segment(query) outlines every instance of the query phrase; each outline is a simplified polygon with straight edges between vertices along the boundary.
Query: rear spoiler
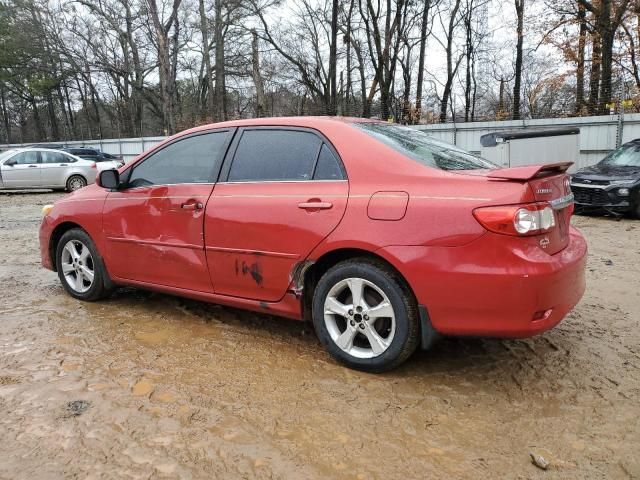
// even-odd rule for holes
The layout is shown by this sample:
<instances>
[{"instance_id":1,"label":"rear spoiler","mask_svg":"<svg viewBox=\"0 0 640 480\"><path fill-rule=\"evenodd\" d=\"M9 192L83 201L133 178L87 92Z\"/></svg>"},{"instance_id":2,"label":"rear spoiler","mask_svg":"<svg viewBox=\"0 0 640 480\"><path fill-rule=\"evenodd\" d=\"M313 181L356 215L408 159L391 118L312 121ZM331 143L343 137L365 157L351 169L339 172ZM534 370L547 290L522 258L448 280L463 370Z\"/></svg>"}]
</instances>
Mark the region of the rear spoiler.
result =
<instances>
[{"instance_id":1,"label":"rear spoiler","mask_svg":"<svg viewBox=\"0 0 640 480\"><path fill-rule=\"evenodd\" d=\"M490 172L487 176L491 178L526 181L535 178L566 172L573 162L560 162L562 163L557 163L542 165L531 165L518 167L498 169Z\"/></svg>"}]
</instances>

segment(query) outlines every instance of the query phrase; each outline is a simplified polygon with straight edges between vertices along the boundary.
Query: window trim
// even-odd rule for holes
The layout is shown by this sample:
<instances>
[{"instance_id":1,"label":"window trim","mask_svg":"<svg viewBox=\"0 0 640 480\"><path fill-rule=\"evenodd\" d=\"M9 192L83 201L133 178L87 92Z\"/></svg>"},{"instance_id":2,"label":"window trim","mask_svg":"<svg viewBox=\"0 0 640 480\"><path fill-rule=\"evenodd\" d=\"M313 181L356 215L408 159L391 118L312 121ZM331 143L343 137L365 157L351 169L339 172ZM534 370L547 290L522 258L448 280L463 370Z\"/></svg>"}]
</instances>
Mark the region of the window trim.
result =
<instances>
[{"instance_id":1,"label":"window trim","mask_svg":"<svg viewBox=\"0 0 640 480\"><path fill-rule=\"evenodd\" d=\"M231 184L251 184L274 183L298 183L321 182L337 182L348 181L348 177L342 159L333 145L322 132L312 128L306 127L274 125L264 125L254 126L238 127L231 144L228 149L221 169L217 178L216 183ZM312 177L307 180L248 180L230 181L229 176L238 146L244 132L256 130L285 131L299 131L313 134L320 139L320 144L317 150L312 172ZM317 180L313 179L317 165L321 149L323 144L326 144L335 157L343 176L341 180Z\"/></svg>"},{"instance_id":2,"label":"window trim","mask_svg":"<svg viewBox=\"0 0 640 480\"><path fill-rule=\"evenodd\" d=\"M223 128L212 129L195 132L191 134L179 136L157 148L152 149L144 157L132 164L122 172L121 177L124 188L120 191L127 191L152 188L158 186L193 185L204 185L215 184L226 158L229 147L235 137L237 128L235 127L227 127ZM127 186L134 170L139 166L155 155L170 146L181 141L213 133L226 133L227 137L221 149L221 160L217 168L213 165L208 182L194 182L166 183L131 187Z\"/></svg>"}]
</instances>

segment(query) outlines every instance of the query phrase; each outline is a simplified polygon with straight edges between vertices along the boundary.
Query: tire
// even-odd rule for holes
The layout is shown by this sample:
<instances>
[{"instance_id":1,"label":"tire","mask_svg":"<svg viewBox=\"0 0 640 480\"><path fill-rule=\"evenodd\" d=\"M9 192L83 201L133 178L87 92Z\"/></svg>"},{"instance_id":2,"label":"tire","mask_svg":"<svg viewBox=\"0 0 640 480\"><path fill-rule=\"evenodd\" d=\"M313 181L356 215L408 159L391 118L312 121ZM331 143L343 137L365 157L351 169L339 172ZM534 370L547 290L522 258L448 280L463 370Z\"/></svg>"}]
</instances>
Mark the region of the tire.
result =
<instances>
[{"instance_id":1,"label":"tire","mask_svg":"<svg viewBox=\"0 0 640 480\"><path fill-rule=\"evenodd\" d=\"M108 297L113 291L113 285L107 273L102 259L89 235L81 229L71 229L63 234L56 246L56 263L58 276L65 290L74 298L86 301L94 301ZM91 272L93 278L89 277Z\"/></svg>"},{"instance_id":2,"label":"tire","mask_svg":"<svg viewBox=\"0 0 640 480\"><path fill-rule=\"evenodd\" d=\"M640 191L637 192L635 206L632 211L632 214L635 219L639 219L640 221Z\"/></svg>"},{"instance_id":3,"label":"tire","mask_svg":"<svg viewBox=\"0 0 640 480\"><path fill-rule=\"evenodd\" d=\"M363 371L378 373L394 369L404 362L416 349L420 340L419 315L415 298L402 278L391 268L382 262L366 258L357 258L341 262L329 269L320 279L314 291L312 306L313 323L317 336L328 351L337 361L351 368ZM362 291L364 301L353 303L354 292Z\"/></svg>"},{"instance_id":4,"label":"tire","mask_svg":"<svg viewBox=\"0 0 640 480\"><path fill-rule=\"evenodd\" d=\"M66 190L70 192L77 190L86 186L87 182L83 176L79 175L73 175L66 181Z\"/></svg>"}]
</instances>

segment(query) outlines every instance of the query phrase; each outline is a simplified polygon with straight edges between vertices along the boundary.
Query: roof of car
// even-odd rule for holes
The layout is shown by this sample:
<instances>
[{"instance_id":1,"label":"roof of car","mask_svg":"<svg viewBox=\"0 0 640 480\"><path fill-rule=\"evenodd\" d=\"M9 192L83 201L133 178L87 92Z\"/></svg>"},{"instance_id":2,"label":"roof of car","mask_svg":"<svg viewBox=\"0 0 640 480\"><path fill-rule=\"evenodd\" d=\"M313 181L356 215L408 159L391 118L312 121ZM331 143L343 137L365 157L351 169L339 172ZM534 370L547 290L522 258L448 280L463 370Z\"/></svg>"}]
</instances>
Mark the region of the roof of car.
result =
<instances>
[{"instance_id":1,"label":"roof of car","mask_svg":"<svg viewBox=\"0 0 640 480\"><path fill-rule=\"evenodd\" d=\"M182 132L184 134L207 130L214 128L254 126L290 126L307 127L311 128L320 127L324 124L347 123L386 123L381 120L356 117L328 116L297 116L293 117L268 117L236 120L232 120L199 126Z\"/></svg>"}]
</instances>

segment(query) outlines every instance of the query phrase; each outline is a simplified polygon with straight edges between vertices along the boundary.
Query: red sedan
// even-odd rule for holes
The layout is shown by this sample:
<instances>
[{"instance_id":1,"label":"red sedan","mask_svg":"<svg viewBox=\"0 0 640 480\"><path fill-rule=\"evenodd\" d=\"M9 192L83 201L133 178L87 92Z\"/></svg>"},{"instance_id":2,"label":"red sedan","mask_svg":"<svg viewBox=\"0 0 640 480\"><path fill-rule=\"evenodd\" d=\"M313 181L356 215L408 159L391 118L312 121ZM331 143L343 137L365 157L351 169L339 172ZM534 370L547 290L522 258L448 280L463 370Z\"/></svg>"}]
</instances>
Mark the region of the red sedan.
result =
<instances>
[{"instance_id":1,"label":"red sedan","mask_svg":"<svg viewBox=\"0 0 640 480\"><path fill-rule=\"evenodd\" d=\"M353 368L379 372L399 366L421 345L426 349L441 335L466 335L500 337L527 337L554 327L579 301L585 288L586 241L569 223L574 205L564 164L501 169L486 161L416 130L393 124L352 119L302 117L233 121L194 128L170 138L119 170L102 171L97 184L79 190L46 207L40 233L42 264L56 272L68 294L85 301L103 298L117 286L128 285L298 319L311 319L321 342L336 359Z\"/></svg>"}]
</instances>

